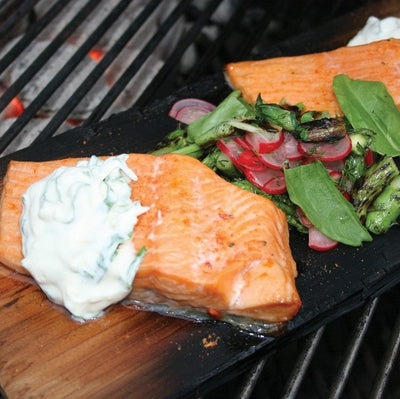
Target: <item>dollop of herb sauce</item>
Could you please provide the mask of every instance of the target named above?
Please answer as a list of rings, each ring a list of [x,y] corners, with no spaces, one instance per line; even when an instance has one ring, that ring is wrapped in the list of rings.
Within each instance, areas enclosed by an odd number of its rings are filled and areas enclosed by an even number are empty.
[[[130,292],[135,274],[146,249],[141,249],[137,252],[131,239],[138,216],[149,210],[137,201],[131,201],[130,180],[137,180],[137,175],[125,164],[129,155],[123,154],[117,157],[111,157],[104,160],[93,156],[89,160],[79,161],[75,167],[60,167],[45,178],[31,185],[23,196],[23,212],[21,218],[21,228],[24,258],[22,264],[31,274],[48,297],[56,303],[65,306],[75,318],[84,320],[99,317],[108,306],[121,300]]]

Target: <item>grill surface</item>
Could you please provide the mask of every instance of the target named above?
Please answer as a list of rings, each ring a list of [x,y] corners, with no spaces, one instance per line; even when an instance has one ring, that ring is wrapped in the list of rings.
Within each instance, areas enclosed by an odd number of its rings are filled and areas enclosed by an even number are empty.
[[[180,1],[176,2],[158,1],[123,1],[111,1],[103,23],[94,23],[93,30],[79,40],[70,57],[46,83],[32,100],[24,104],[25,112],[13,120],[0,139],[0,152],[5,153],[45,139],[57,134],[86,96],[107,73],[132,40],[140,43],[136,56],[125,65],[118,76],[113,76],[113,85],[108,86],[102,96],[95,92],[96,104],[91,106],[82,120],[78,121],[82,126],[87,126],[127,107],[142,107],[169,94],[182,85],[186,85],[221,70],[226,62],[269,55],[277,55],[305,32],[332,21],[363,6],[374,5],[375,1],[315,1],[301,2],[292,0],[280,1]],[[281,398],[400,398],[400,385],[396,377],[400,364],[397,356],[400,338],[399,287],[394,287],[388,292],[366,303],[364,307],[348,314],[300,340],[291,343],[258,362],[251,370],[214,391],[204,395],[198,394],[198,398],[210,399],[223,397],[256,399]],[[102,1],[26,1],[0,0],[0,45],[4,48],[12,42],[0,60],[0,78],[4,78],[22,54],[50,30],[53,34],[43,49],[14,81],[10,81],[0,100],[0,112],[6,109],[12,100],[21,93],[25,86],[44,73],[47,62],[78,30],[86,25],[93,14],[108,2]],[[100,61],[93,63],[93,67],[60,107],[44,117],[43,107],[65,81],[74,75],[79,65],[98,44],[107,31],[115,28],[115,22],[130,6],[139,9],[119,37],[109,44]],[[149,65],[148,59],[160,51],[161,62],[129,104],[122,107],[118,101],[132,81],[145,70],[151,71],[155,64],[154,58]],[[24,138],[25,130],[39,115],[46,122],[34,137]],[[62,27],[48,28],[69,9],[73,10],[69,22]],[[136,37],[150,18],[153,29]],[[27,30],[25,36],[18,30],[21,26]],[[172,31],[167,44],[163,40]],[[124,94],[129,97],[132,91]]]

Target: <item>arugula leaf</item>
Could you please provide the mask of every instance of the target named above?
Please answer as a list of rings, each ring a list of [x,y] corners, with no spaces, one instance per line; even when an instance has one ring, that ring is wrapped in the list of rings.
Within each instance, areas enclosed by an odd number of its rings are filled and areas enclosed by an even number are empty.
[[[292,202],[299,206],[314,226],[324,234],[332,239],[351,246],[360,246],[363,241],[372,241],[372,238],[357,216],[351,204],[347,201],[336,187],[322,163],[319,161],[293,168],[285,169],[285,177],[289,196]]]
[[[371,145],[371,149],[380,154],[394,156],[400,155],[400,111],[383,83],[376,81],[365,81],[352,79],[345,75],[336,75],[333,81],[333,89],[340,106],[346,117],[355,129],[365,128],[375,132],[374,139]]]

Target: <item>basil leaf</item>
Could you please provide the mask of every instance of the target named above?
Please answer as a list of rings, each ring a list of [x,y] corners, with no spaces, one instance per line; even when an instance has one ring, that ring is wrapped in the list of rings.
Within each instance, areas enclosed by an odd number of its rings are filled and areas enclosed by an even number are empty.
[[[375,132],[374,139],[371,145],[371,149],[380,154],[394,156],[400,155],[400,112],[393,99],[382,82],[374,81],[365,81],[352,79],[343,74],[335,76],[333,83],[333,89],[340,106],[346,117],[355,129],[365,128]]]
[[[285,169],[285,177],[289,196],[291,200],[302,209],[307,217],[316,228],[332,239],[351,246],[360,246],[363,241],[371,241],[372,238],[357,216],[351,204],[347,201],[336,187],[322,163],[319,161],[293,168]]]

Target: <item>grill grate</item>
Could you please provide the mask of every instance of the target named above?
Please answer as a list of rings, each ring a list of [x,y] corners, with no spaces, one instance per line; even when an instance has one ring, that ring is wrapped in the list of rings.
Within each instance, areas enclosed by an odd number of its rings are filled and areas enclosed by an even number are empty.
[[[302,339],[291,343],[258,362],[252,369],[236,380],[203,397],[205,399],[212,399],[224,396],[234,399],[297,399],[301,398],[316,399],[324,398],[335,399],[351,398],[386,399],[394,399],[400,397],[400,384],[396,377],[400,366],[400,359],[398,355],[400,342],[400,316],[397,305],[400,287],[395,287],[384,295],[370,300],[363,307],[352,312],[338,320],[321,328]]]
[[[24,111],[7,129],[0,138],[0,153],[8,152],[55,135],[85,97],[105,75],[129,43],[155,15],[158,22],[157,29],[147,35],[135,57],[129,62],[80,124],[87,127],[121,108],[113,108],[125,89],[145,69],[150,69],[148,61],[161,45],[167,34],[183,25],[183,29],[177,29],[177,37],[168,44],[169,50],[142,90],[128,107],[141,107],[167,95],[183,84],[190,84],[207,75],[220,71],[226,62],[258,56],[266,50],[278,53],[280,49],[276,44],[358,8],[359,1],[317,1],[301,2],[293,0],[279,1],[202,0],[173,2],[172,7],[162,0],[136,2],[140,10],[118,38],[111,44],[101,59],[67,98],[60,108],[51,115],[36,136],[21,144],[21,138],[26,134],[24,130],[41,112],[43,106],[69,77],[74,75],[79,65],[134,1],[112,1],[112,7],[104,19],[87,36],[32,101],[24,105]],[[199,397],[206,399],[225,397],[247,399],[294,398],[384,398],[388,399],[400,397],[400,386],[392,370],[399,370],[400,316],[398,308],[399,287],[394,287],[391,291],[370,301],[361,309],[356,310],[305,337],[284,347],[262,359],[249,371],[227,385]],[[0,19],[8,17],[0,28],[0,45],[5,46],[12,38],[7,33],[17,34],[14,29],[24,17],[29,25],[27,30],[0,58],[0,79],[18,60],[22,53],[35,43],[69,7],[76,10],[70,22],[58,29],[49,43],[15,81],[11,82],[0,98],[0,112],[6,109],[15,97],[19,96],[24,87],[45,72],[47,63],[70,38],[77,29],[85,25],[89,17],[106,4],[105,0],[51,1],[42,16],[36,18],[37,6],[45,1],[0,0],[0,5],[5,5],[0,13]],[[166,10],[162,17],[157,14],[164,5]]]

